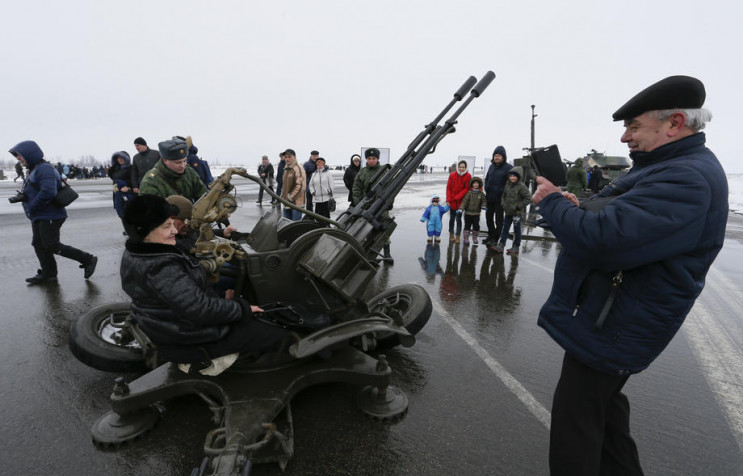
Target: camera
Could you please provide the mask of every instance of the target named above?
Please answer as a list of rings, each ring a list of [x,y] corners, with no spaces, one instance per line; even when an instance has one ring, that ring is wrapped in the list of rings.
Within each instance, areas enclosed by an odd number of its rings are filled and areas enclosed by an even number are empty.
[[[10,203],[26,202],[27,198],[24,192],[18,191],[17,192],[16,196],[7,198]]]

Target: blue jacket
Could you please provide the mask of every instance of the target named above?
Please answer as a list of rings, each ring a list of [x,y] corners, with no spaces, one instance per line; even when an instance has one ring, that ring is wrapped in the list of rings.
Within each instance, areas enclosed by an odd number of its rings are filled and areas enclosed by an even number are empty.
[[[206,187],[214,180],[208,164],[205,160],[198,158],[198,148],[192,144],[189,149],[189,154],[187,158],[187,164],[195,169],[199,177]]]
[[[706,273],[723,244],[728,212],[728,189],[726,176],[715,155],[705,147],[705,134],[698,133],[648,152],[632,153],[634,165],[629,173],[604,189],[596,197],[619,196],[598,212],[588,212],[573,205],[558,192],[547,196],[539,203],[539,212],[546,220],[562,246],[555,268],[552,292],[540,312],[538,322],[566,352],[589,367],[615,376],[643,371],[662,351],[678,330],[704,286]],[[610,294],[612,280],[621,269],[623,275],[614,301],[602,326],[597,326],[597,319]]]
[[[57,207],[51,203],[61,186],[61,178],[55,167],[45,161],[43,152],[34,141],[22,141],[11,149],[21,155],[26,161],[29,173],[24,183],[23,190],[26,196],[23,206],[26,216],[33,222],[43,220],[53,220],[67,218],[66,209]]]
[[[492,162],[486,174],[485,181],[485,191],[488,202],[500,202],[504,191],[507,179],[507,175],[513,166],[505,161],[498,165]]]
[[[426,227],[427,231],[432,232],[441,232],[442,228],[442,216],[451,209],[449,206],[434,205],[432,204],[427,207],[422,216],[420,222],[426,222],[427,220]],[[436,194],[435,198],[439,198]]]

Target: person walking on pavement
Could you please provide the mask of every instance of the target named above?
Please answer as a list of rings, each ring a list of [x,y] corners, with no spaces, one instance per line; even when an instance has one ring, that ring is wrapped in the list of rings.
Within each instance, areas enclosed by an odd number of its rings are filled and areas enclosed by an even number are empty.
[[[277,187],[275,193],[281,197],[283,182],[283,173],[286,165],[285,158],[285,153],[282,151],[279,155],[280,159],[276,171],[276,179]],[[271,203],[275,203],[279,200],[273,199]]]
[[[98,259],[96,256],[60,242],[60,230],[67,217],[66,209],[55,205],[53,201],[62,185],[61,176],[51,164],[45,161],[42,149],[33,141],[23,141],[8,150],[29,172],[17,201],[21,201],[26,215],[32,224],[32,244],[41,268],[37,271],[36,275],[25,280],[31,285],[57,282],[58,271],[55,254],[79,262],[86,279],[90,278],[95,271]]]
[[[132,158],[131,177],[131,181],[134,193],[139,194],[140,183],[147,172],[153,168],[160,158],[160,156],[158,152],[148,148],[146,141],[141,137],[139,137],[134,140],[134,146],[138,153]]]
[[[485,216],[488,230],[488,238],[482,242],[486,245],[496,245],[500,237],[502,230],[504,215],[503,209],[501,203],[501,199],[507,180],[507,173],[513,166],[507,162],[506,150],[501,144],[495,148],[493,153],[490,166],[486,174],[485,181],[485,191],[487,199],[487,208]]]

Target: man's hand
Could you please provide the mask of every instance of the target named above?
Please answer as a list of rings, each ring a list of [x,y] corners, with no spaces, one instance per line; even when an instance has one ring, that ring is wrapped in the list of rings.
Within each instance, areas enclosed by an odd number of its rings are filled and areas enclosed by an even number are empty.
[[[564,192],[545,178],[541,176],[537,176],[536,181],[538,186],[532,198],[532,202],[536,205],[547,196],[553,193],[559,193],[562,195],[572,203],[577,206],[580,204],[575,194]]]
[[[264,310],[258,306],[251,305],[251,310],[254,314],[256,313],[260,313],[264,312]]]
[[[231,225],[228,225],[223,231],[223,236],[226,238],[230,238],[231,235],[233,231],[236,231],[236,228]]]
[[[226,300],[230,300],[234,299],[235,294],[235,290],[233,289],[228,289],[226,290],[225,291],[225,298]]]

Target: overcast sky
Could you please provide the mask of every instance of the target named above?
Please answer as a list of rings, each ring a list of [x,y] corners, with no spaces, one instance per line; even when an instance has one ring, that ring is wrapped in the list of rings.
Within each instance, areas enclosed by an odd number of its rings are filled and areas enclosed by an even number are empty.
[[[476,155],[480,164],[500,144],[506,147],[510,162],[529,146],[531,105],[536,105],[536,146],[558,145],[563,157],[572,160],[593,148],[611,155],[629,155],[620,141],[621,124],[612,122],[611,114],[639,90],[671,74],[698,76],[707,87],[707,106],[715,117],[707,128],[708,143],[729,172],[743,172],[743,162],[735,150],[734,114],[741,109],[740,1],[613,2],[592,0],[548,1],[272,1],[89,1],[41,2],[31,1],[2,3],[0,103],[0,136],[5,150],[21,140],[36,139],[50,160],[72,161],[85,154],[106,162],[117,149],[134,154],[133,139],[142,135],[152,147],[174,135],[191,135],[203,158],[222,163],[256,164],[265,153],[275,162],[280,151],[291,146],[302,161],[316,148],[330,165],[344,164],[364,146],[389,147],[394,160],[443,107],[468,76],[494,71],[497,78],[460,118],[457,132],[445,139],[427,164],[450,164],[459,155]]]

